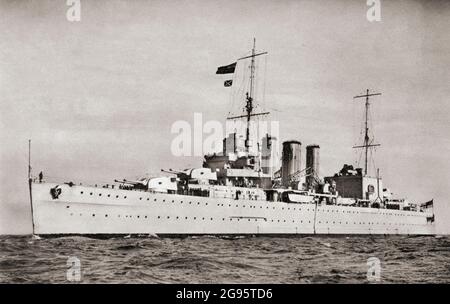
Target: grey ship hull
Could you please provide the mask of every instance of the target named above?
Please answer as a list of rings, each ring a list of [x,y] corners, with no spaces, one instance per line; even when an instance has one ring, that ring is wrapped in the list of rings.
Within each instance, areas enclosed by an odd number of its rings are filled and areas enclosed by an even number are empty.
[[[327,234],[348,235],[355,234],[388,235],[402,234],[415,235],[435,235],[435,225],[427,222],[427,217],[432,215],[422,212],[330,205],[300,204],[251,200],[238,200],[168,194],[79,186],[60,185],[61,193],[55,200],[50,194],[50,189],[58,185],[51,183],[32,183],[32,201],[34,233],[38,235],[121,235],[126,234],[187,235],[205,234],[212,235],[295,235]]]

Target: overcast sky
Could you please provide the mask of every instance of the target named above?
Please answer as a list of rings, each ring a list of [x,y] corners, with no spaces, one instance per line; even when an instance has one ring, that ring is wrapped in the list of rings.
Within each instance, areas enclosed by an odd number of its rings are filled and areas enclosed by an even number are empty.
[[[321,173],[326,175],[335,173],[345,163],[353,163],[357,157],[352,148],[359,133],[357,119],[362,118],[362,103],[351,98],[368,88],[384,94],[373,101],[374,134],[381,145],[375,157],[376,166],[380,168],[384,183],[396,194],[421,203],[434,197],[440,231],[449,232],[450,133],[449,78],[450,54],[450,1],[381,1],[381,22],[369,22],[366,17],[368,7],[365,0],[343,1],[205,1],[81,1],[81,22],[70,22],[66,19],[67,1],[0,1],[0,233],[31,233],[31,228],[27,184],[27,140],[32,139],[32,165],[36,174],[42,169],[47,176],[76,181],[109,182],[116,178],[131,178],[157,172],[162,168],[182,168],[201,165],[201,158],[171,156],[171,125],[178,120],[193,121],[194,112],[203,114],[203,121],[216,120],[223,122],[230,105],[230,89],[223,87],[223,77],[215,74],[216,68],[248,53],[256,36],[258,50],[268,51],[265,96],[268,107],[274,109],[272,118],[280,121],[280,139],[298,139],[305,145],[315,143],[321,145]]]

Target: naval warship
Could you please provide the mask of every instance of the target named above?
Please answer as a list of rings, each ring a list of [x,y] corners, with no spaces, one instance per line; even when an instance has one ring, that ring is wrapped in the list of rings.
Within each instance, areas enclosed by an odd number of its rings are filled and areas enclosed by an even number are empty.
[[[32,175],[30,163],[28,176],[33,234],[45,236],[54,235],[177,235],[293,235],[331,234],[344,235],[358,234],[375,235],[407,234],[412,235],[433,235],[435,231],[433,200],[422,204],[412,203],[405,199],[394,199],[389,190],[384,188],[379,172],[374,177],[368,173],[368,153],[375,145],[370,137],[367,117],[370,104],[369,99],[381,93],[366,93],[355,97],[365,99],[365,135],[363,144],[354,148],[360,149],[365,157],[364,168],[356,168],[348,164],[332,176],[320,177],[320,145],[312,144],[306,145],[306,166],[301,165],[302,143],[296,139],[282,142],[281,166],[275,167],[277,139],[266,133],[255,151],[251,149],[250,124],[255,117],[270,114],[255,111],[255,57],[267,55],[267,52],[256,52],[254,43],[251,54],[239,59],[233,64],[219,67],[216,74],[233,74],[238,61],[249,63],[249,85],[245,94],[244,115],[233,116],[228,119],[242,119],[246,125],[245,140],[238,140],[244,136],[231,132],[223,141],[223,152],[205,155],[203,164],[198,167],[181,170],[166,170],[164,175],[133,180],[116,180],[109,184],[84,185],[70,181],[51,181]],[[233,81],[227,80],[224,85],[231,86]]]

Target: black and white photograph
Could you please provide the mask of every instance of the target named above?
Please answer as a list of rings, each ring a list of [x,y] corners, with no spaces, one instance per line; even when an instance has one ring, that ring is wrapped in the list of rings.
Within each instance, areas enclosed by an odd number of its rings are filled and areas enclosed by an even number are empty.
[[[343,284],[450,284],[450,0],[139,0],[0,0],[0,284],[159,284],[185,286],[166,294],[168,299],[208,301],[220,299],[265,300],[278,297],[276,285]],[[224,286],[216,290],[192,288],[192,284]],[[226,287],[242,283],[242,288]]]

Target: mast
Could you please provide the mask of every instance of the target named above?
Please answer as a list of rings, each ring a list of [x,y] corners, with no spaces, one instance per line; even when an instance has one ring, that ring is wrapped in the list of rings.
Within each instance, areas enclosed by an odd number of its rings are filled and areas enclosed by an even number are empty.
[[[36,234],[35,233],[34,214],[33,206],[32,193],[32,185],[31,166],[31,139],[29,139],[28,144],[28,183],[29,187],[30,205],[31,214],[32,226],[32,235]]]
[[[250,124],[251,116],[253,109],[253,105],[254,83],[255,61],[255,48],[256,40],[254,37],[251,59],[250,72],[250,91],[251,92],[247,93],[246,100],[246,104],[247,120],[246,135],[245,146],[246,152],[249,152],[250,142]]]
[[[246,127],[246,131],[245,148],[246,152],[249,152],[250,144],[250,129],[251,117],[270,114],[270,112],[257,113],[253,113],[254,107],[253,102],[254,98],[255,74],[255,57],[258,56],[267,54],[267,52],[256,53],[256,40],[254,37],[253,41],[253,45],[252,52],[250,56],[242,57],[237,60],[241,60],[251,58],[250,71],[250,86],[249,90],[246,94],[245,115],[236,116],[232,117],[228,117],[227,119],[231,119],[246,118],[247,122]]]
[[[28,178],[31,179],[31,139],[29,139],[28,144]]]
[[[368,149],[376,146],[380,146],[380,144],[372,144],[370,141],[369,133],[368,118],[368,114],[370,105],[369,98],[370,96],[374,96],[383,95],[380,93],[373,93],[369,94],[369,89],[366,89],[366,94],[362,95],[354,96],[354,99],[361,98],[366,98],[365,105],[365,134],[364,141],[363,145],[359,146],[355,146],[352,148],[364,148],[365,150],[365,158],[364,175],[366,176],[368,173]]]

